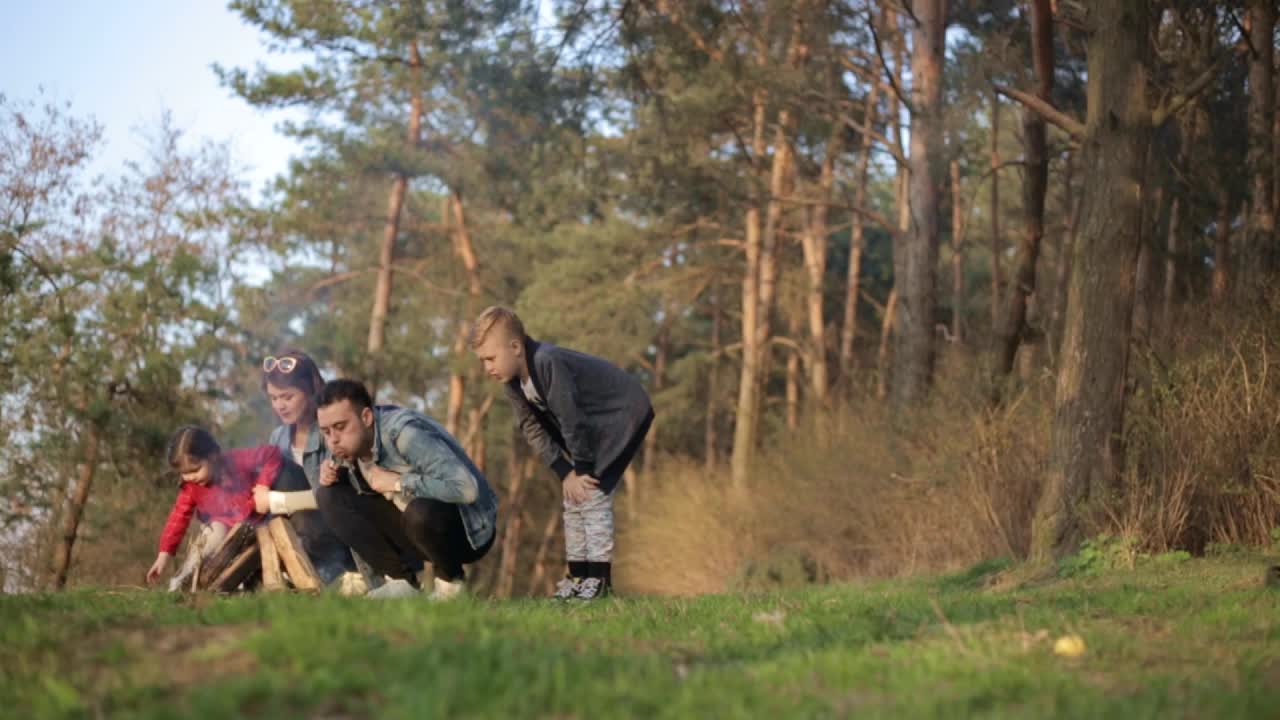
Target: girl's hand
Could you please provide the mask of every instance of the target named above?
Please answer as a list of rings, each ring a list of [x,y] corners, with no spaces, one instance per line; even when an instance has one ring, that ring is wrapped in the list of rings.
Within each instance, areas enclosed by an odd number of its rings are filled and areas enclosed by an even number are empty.
[[[152,566],[147,570],[146,579],[147,584],[151,584],[157,581],[162,574],[167,571],[171,558],[171,554],[164,552],[160,552]]]
[[[270,490],[267,486],[259,485],[255,485],[252,490],[256,513],[264,515],[268,514],[270,510],[270,498],[269,496]]]

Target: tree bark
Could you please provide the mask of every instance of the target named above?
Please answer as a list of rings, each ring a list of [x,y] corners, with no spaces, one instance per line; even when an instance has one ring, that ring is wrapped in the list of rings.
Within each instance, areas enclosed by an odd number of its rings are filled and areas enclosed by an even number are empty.
[[[910,136],[910,165],[911,227],[894,247],[895,284],[898,289],[898,317],[894,343],[894,369],[891,386],[893,406],[902,409],[923,401],[931,383],[935,358],[934,316],[936,300],[940,192],[946,181],[946,166],[943,158],[942,67],[944,58],[947,0],[919,0],[912,4],[916,20],[912,33],[912,124]]]
[[[460,192],[452,191],[447,198],[447,217],[452,221],[450,226],[452,242],[467,279],[467,297],[462,307],[462,316],[458,321],[452,350],[453,354],[446,414],[446,429],[456,437],[460,436],[468,372],[463,366],[467,359],[470,322],[477,312],[481,295],[483,291],[478,270],[478,261],[469,231],[464,205]],[[470,363],[468,367],[474,368],[476,364]]]
[[[877,384],[877,398],[883,400],[887,398],[889,390],[889,384],[888,379],[890,370],[891,350],[891,343],[896,317],[896,311],[898,303],[898,292],[896,286],[891,289],[885,304],[881,324],[880,339],[877,356],[878,379]]]
[[[1059,240],[1052,317],[1052,334],[1050,340],[1050,348],[1055,366],[1060,355],[1061,343],[1064,332],[1069,280],[1071,273],[1071,263],[1078,226],[1081,203],[1075,196],[1074,189],[1075,152],[1070,152],[1066,155],[1064,173],[1064,199],[1063,206],[1067,217]]]
[[[828,225],[829,210],[833,195],[836,159],[842,150],[843,123],[833,120],[819,176],[817,203],[810,212],[810,219],[802,236],[802,249],[807,276],[806,303],[809,337],[809,364],[810,390],[815,406],[821,407],[826,404],[829,382],[824,295],[829,230]]]
[[[964,343],[963,308],[965,296],[964,259],[964,213],[959,162],[953,158],[950,164],[950,171],[952,195],[952,307],[951,327],[952,340],[957,343]]]
[[[850,255],[846,280],[846,289],[840,351],[840,368],[842,377],[848,379],[854,365],[854,345],[857,333],[857,312],[862,260],[865,244],[864,221],[862,213],[854,212],[851,217]],[[872,145],[870,135],[864,134],[860,153],[855,171],[853,204],[858,208],[864,208],[866,203]],[[874,127],[878,107],[879,83],[871,83],[868,91],[864,113],[864,125],[868,128]]]
[[[1268,272],[1276,268],[1277,253],[1274,244],[1275,219],[1274,196],[1274,128],[1275,104],[1273,31],[1276,21],[1275,0],[1248,0],[1249,37],[1252,53],[1249,74],[1249,106],[1248,110],[1249,142],[1247,161],[1251,178],[1250,214],[1248,218],[1245,251],[1241,258],[1245,281],[1238,285],[1240,289],[1252,292],[1260,288]]]
[[[1145,164],[1151,131],[1146,65],[1151,55],[1151,0],[1116,3],[1109,0],[1093,0],[1087,5],[1094,28],[1087,44],[1088,114],[1084,139],[1086,177],[1081,224],[1070,283],[1065,334],[1058,378],[1045,485],[1034,516],[1031,554],[1034,561],[1047,564],[1074,551],[1083,538],[1091,500],[1113,485],[1123,466],[1122,428],[1136,266],[1142,234]]]
[[[1166,244],[1166,254],[1164,270],[1162,302],[1160,326],[1162,335],[1167,337],[1173,326],[1173,307],[1176,290],[1176,279],[1177,261],[1180,251],[1179,235],[1180,229],[1179,225],[1181,205],[1179,197],[1175,196],[1171,202],[1169,221]]]
[[[1019,345],[1026,334],[1029,299],[1035,290],[1037,265],[1044,233],[1044,218],[1048,176],[1047,128],[1045,120],[1035,112],[1024,108],[1022,112],[1025,155],[1024,188],[1024,228],[1003,322],[999,327],[997,365],[998,381],[1012,372]],[[1032,0],[1030,12],[1033,62],[1037,82],[1036,97],[1051,103],[1054,75],[1054,54],[1050,0]],[[998,401],[1001,383],[996,381],[993,386]],[[993,177],[992,188],[997,185]]]
[[[507,491],[509,501],[505,513],[507,521],[503,531],[501,543],[501,558],[494,596],[501,598],[510,598],[513,591],[520,532],[522,523],[522,511],[525,492],[526,466],[519,449],[523,440],[518,431],[513,432],[507,455],[509,484]]]
[[[746,212],[745,245],[746,264],[744,271],[742,302],[742,363],[731,462],[731,484],[738,490],[745,489],[748,468],[755,449],[762,388],[777,270],[775,253],[776,235],[782,209],[783,191],[790,165],[789,127],[792,121],[790,110],[784,109],[779,112],[775,150],[773,154],[763,223],[759,199],[755,200]],[[767,92],[757,87],[752,97],[752,163],[762,164],[766,154]],[[757,46],[757,66],[763,70],[769,64],[769,47],[760,41]],[[796,43],[799,21],[797,12],[787,52],[791,58]]]
[[[711,318],[711,346],[709,366],[707,370],[707,393],[704,435],[704,458],[705,472],[709,476],[714,472],[719,462],[718,449],[719,445],[718,426],[719,370],[721,347],[721,317],[717,293],[713,292],[710,302]]]
[[[65,511],[62,534],[53,556],[53,588],[58,591],[66,587],[75,543],[96,473],[101,440],[99,431],[91,422],[85,425],[85,443],[79,475]]]
[[[1214,240],[1213,266],[1211,282],[1212,299],[1217,305],[1225,301],[1229,287],[1229,267],[1231,260],[1230,244],[1231,218],[1230,198],[1226,188],[1219,190],[1218,201],[1218,211]]]
[[[373,301],[367,345],[367,351],[374,363],[373,381],[370,390],[376,393],[380,371],[378,358],[382,352],[385,344],[386,328],[392,293],[392,272],[395,255],[395,247],[409,179],[407,173],[401,172],[395,176],[389,197],[379,253],[379,262]],[[420,140],[423,105],[420,88],[414,86],[410,107],[406,144],[411,153],[416,150]],[[421,58],[418,46],[414,42],[410,47],[409,67],[415,76],[421,72]]]
[[[1004,249],[1000,232],[999,168],[1001,163],[999,148],[1000,116],[1000,101],[998,93],[993,90],[991,96],[991,118],[990,171],[991,175],[989,216],[990,220],[991,264],[991,321],[993,330],[998,330],[1000,326],[1001,301],[1004,284],[1002,262]]]

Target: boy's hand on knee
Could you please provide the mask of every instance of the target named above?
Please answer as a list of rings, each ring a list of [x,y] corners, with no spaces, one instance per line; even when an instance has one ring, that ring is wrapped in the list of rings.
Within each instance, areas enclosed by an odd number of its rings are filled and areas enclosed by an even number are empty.
[[[589,491],[599,486],[599,481],[594,478],[571,471],[564,481],[563,486],[565,497],[571,502],[575,504],[581,503],[587,499]]]

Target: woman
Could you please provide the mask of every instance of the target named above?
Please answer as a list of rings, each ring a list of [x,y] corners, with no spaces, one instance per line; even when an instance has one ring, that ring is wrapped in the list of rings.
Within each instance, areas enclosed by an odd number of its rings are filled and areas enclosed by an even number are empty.
[[[281,424],[272,432],[269,443],[279,449],[287,461],[286,471],[272,489],[254,488],[256,510],[290,517],[322,581],[327,584],[341,577],[343,592],[362,592],[365,588],[362,576],[354,572],[356,565],[352,552],[333,533],[318,513],[314,492],[318,485],[321,464],[330,457],[316,425],[316,399],[324,383],[315,362],[304,353],[293,349],[263,359],[261,386]]]

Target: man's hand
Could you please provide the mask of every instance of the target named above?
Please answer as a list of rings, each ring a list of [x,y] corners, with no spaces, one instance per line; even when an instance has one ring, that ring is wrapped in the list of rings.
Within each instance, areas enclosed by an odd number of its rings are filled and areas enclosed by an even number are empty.
[[[579,504],[587,499],[589,491],[599,487],[599,481],[587,475],[580,475],[572,470],[563,482],[564,497],[574,504]]]
[[[171,559],[171,555],[165,552],[161,552],[147,572],[146,577],[146,582],[150,584],[154,583],[168,568]]]
[[[399,473],[376,466],[365,473],[365,478],[371,488],[378,493],[387,494],[397,492],[401,477]]]
[[[270,490],[267,486],[259,485],[255,485],[252,490],[255,507],[256,512],[264,515],[269,513],[270,509],[270,497],[269,499]]]
[[[321,485],[327,487],[332,485],[338,482],[339,474],[339,466],[337,462],[334,458],[330,458],[321,464],[319,479]]]

